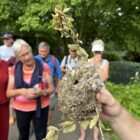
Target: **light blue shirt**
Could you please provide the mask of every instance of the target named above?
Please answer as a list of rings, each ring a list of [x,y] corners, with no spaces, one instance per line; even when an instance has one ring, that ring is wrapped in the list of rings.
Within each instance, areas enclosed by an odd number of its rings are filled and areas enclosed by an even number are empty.
[[[62,70],[61,72],[59,60],[55,57],[55,66],[52,61],[52,56],[49,54],[47,58],[48,59],[43,59],[40,55],[36,55],[35,58],[39,60],[43,63],[46,63],[49,67],[50,68],[53,80],[54,82],[55,75],[55,73],[58,79],[62,79],[63,75]],[[55,86],[55,83],[54,84]]]

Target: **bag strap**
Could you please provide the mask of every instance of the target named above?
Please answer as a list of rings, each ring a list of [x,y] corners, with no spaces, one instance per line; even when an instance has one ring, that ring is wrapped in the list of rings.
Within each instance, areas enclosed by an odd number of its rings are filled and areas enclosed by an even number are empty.
[[[66,57],[65,62],[64,68],[66,68],[66,67],[68,60],[68,56],[64,56]]]
[[[54,66],[55,69],[56,67],[56,63],[55,56],[53,55],[51,55],[51,59]]]

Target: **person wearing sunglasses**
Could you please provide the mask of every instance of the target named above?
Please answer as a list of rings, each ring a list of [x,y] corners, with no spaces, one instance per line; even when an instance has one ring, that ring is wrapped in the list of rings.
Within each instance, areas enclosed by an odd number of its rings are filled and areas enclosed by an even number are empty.
[[[93,53],[92,59],[91,57],[88,61],[89,63],[94,65],[96,68],[96,69],[99,73],[101,79],[104,83],[106,81],[108,77],[109,67],[109,61],[105,59],[102,58],[102,56],[104,49],[104,44],[102,40],[98,39],[98,40],[93,41],[91,45],[92,45],[92,55]],[[95,126],[94,129],[93,139],[95,140],[99,140],[99,128]],[[81,127],[81,135],[79,139],[80,140],[85,140],[85,132],[84,128]]]
[[[89,63],[94,64],[97,70],[98,72],[99,70],[100,77],[103,82],[104,82],[106,81],[108,77],[109,65],[109,61],[105,59],[102,58],[102,56],[104,49],[104,44],[102,40],[98,39],[98,40],[93,41],[92,46],[92,51],[93,57],[89,59]]]
[[[13,40],[14,42],[12,33],[8,32],[6,32],[5,34],[4,32],[3,38],[2,36],[3,40],[4,46],[3,44],[0,48],[0,56],[2,60],[9,61],[7,60],[11,59],[11,57],[14,57],[14,54],[12,46],[13,46]]]
[[[65,74],[66,73],[68,69],[73,69],[73,68],[78,66],[79,60],[80,62],[81,57],[77,55],[77,48],[75,44],[68,44],[69,51],[69,55],[68,56],[64,56],[64,57],[61,63],[61,71]]]

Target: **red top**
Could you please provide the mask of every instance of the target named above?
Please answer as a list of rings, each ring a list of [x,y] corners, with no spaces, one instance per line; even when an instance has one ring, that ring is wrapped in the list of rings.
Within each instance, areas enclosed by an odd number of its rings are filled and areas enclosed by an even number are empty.
[[[6,96],[6,93],[8,81],[8,63],[2,60],[0,60],[0,104],[7,102],[8,102],[8,100]]]

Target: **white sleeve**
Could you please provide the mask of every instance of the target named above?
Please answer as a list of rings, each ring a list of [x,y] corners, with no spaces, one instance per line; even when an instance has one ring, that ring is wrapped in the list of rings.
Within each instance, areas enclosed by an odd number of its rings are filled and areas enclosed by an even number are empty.
[[[61,63],[61,67],[65,67],[65,62],[66,64],[65,60],[66,62],[66,57],[65,55]]]
[[[2,53],[1,49],[1,45],[0,48],[0,59],[1,57],[1,51]]]

